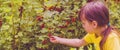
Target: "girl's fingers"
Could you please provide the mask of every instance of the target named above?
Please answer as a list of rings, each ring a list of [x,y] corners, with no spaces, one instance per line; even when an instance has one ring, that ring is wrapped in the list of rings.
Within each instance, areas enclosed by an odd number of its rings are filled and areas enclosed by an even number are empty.
[[[53,35],[50,33],[49,32],[48,37],[51,37]]]
[[[50,42],[54,43],[58,43],[58,39],[60,39],[56,36],[51,36],[50,38]]]
[[[52,35],[51,38],[50,36],[51,40],[56,40]]]
[[[50,39],[53,40],[57,40],[54,38]]]

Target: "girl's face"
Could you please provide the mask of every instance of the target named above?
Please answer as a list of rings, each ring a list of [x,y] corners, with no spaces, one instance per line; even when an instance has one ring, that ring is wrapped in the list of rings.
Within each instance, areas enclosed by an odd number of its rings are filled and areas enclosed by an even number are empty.
[[[87,31],[89,33],[94,33],[95,31],[96,26],[95,22],[90,22],[84,17],[80,20],[82,21],[82,25],[86,32]]]

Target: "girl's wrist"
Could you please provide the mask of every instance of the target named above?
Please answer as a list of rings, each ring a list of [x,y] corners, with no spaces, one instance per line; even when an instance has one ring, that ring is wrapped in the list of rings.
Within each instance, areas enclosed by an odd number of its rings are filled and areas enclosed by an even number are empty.
[[[61,44],[61,42],[60,42],[62,38],[58,37],[57,43]]]

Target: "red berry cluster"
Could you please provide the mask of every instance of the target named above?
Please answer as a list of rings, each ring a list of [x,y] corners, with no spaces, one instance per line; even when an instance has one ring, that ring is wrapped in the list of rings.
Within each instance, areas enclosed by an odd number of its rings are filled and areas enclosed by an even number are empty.
[[[37,16],[36,19],[38,21],[43,21],[43,16]],[[45,27],[45,23],[41,23],[43,24],[40,24],[40,29],[44,28]]]
[[[59,7],[53,6],[52,6],[47,9],[51,11],[52,10],[59,12],[61,12],[65,9],[63,7],[57,8]]]
[[[48,37],[51,38],[53,39],[51,40],[55,40],[55,38],[51,36],[53,35],[50,33],[48,33]]]
[[[48,41],[46,39],[42,41],[42,45],[48,44],[47,43]]]
[[[48,37],[51,37],[53,35],[50,33],[48,33]]]
[[[42,29],[46,26],[45,25],[43,22],[40,26],[41,30]]]
[[[70,23],[71,22],[67,20],[65,24],[65,26],[68,26]]]
[[[74,28],[73,30],[68,30],[68,32],[74,33],[75,32]]]
[[[66,28],[68,26],[62,25],[64,26],[59,26],[59,28]]]
[[[77,21],[75,20],[78,18],[71,16],[70,17],[72,23]]]
[[[58,27],[61,28],[65,28],[70,24],[70,20],[64,20],[65,22],[65,24]]]
[[[68,16],[70,17],[70,20],[65,20],[65,24],[61,26],[58,27],[60,28],[65,28],[71,23],[72,23],[76,22],[77,18],[72,16]]]
[[[0,18],[0,28],[2,25],[2,20]]]
[[[37,15],[36,20],[41,21],[43,20],[43,17],[42,16],[38,16]]]

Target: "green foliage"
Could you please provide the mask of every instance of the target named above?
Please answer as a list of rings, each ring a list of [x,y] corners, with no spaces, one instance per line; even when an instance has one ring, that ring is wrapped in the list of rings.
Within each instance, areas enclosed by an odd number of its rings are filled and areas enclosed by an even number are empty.
[[[87,2],[85,0],[81,1],[83,0],[78,1],[80,0],[0,0],[0,22],[2,19],[2,26],[0,28],[0,50],[43,50],[41,49],[48,50],[69,50],[70,47],[58,44],[53,44],[49,42],[48,35],[50,34],[62,37],[69,38],[82,38],[85,34],[85,32],[81,25],[81,23],[75,18],[77,18],[77,14],[78,10]],[[112,1],[110,2],[108,2],[110,11],[111,20],[111,24],[115,24],[119,29],[120,27],[119,19],[120,15],[120,6],[117,5],[118,4],[120,5],[120,3],[115,3]],[[89,46],[87,47],[91,50],[91,46]],[[83,47],[79,48],[82,49]]]
[[[112,25],[119,29],[120,31],[120,22],[119,24],[120,20],[120,6],[117,5],[120,5],[120,2],[116,2],[112,1],[108,3],[108,6],[110,10],[110,21],[111,25]]]

